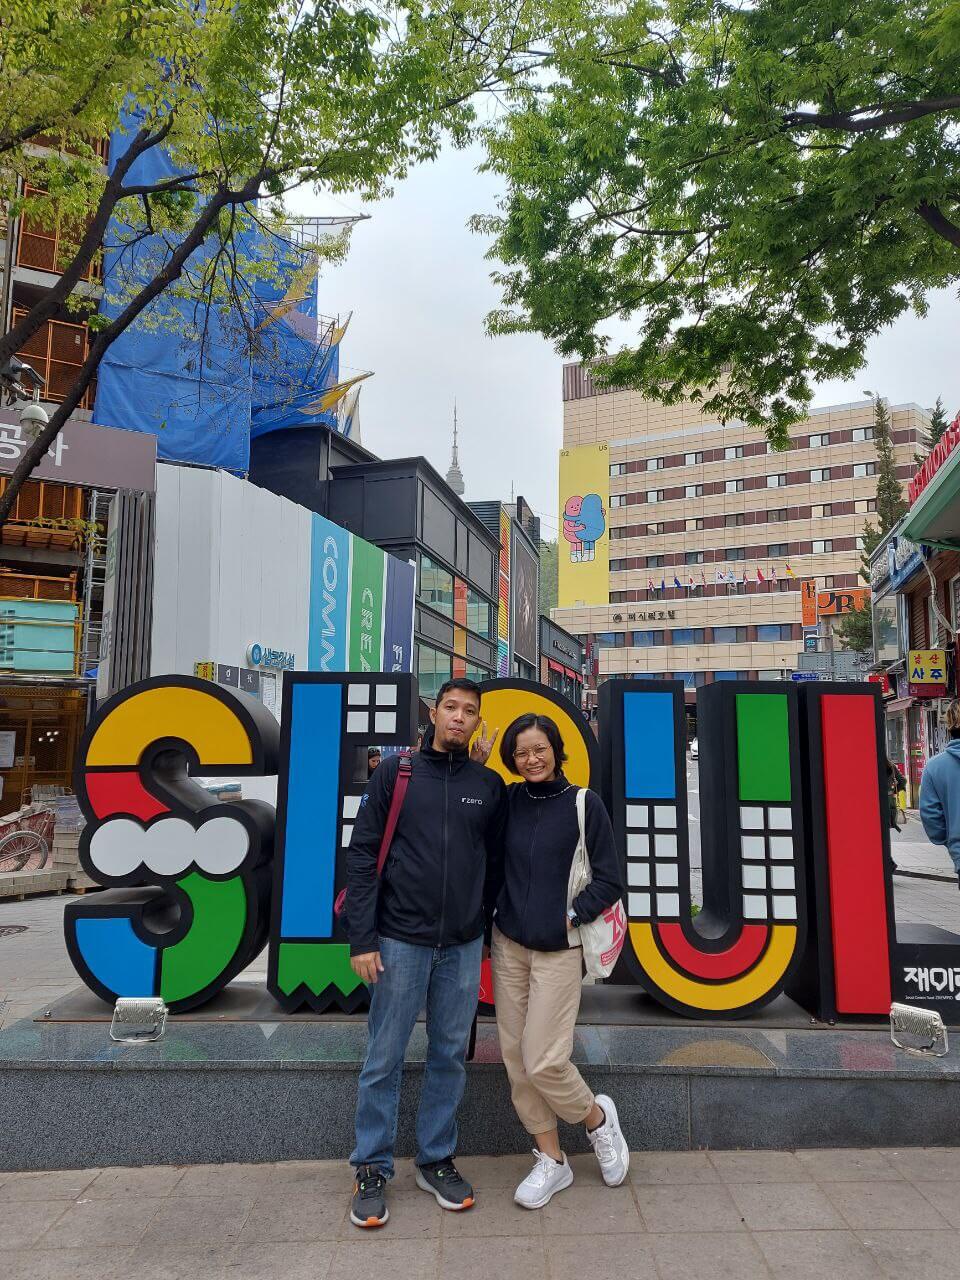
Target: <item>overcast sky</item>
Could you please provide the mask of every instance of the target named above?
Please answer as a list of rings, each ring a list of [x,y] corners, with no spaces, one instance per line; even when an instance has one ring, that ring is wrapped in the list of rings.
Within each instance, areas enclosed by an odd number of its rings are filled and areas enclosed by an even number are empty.
[[[495,209],[497,179],[475,172],[481,154],[446,150],[438,161],[415,171],[388,200],[370,205],[298,199],[297,211],[329,214],[364,211],[373,217],[355,228],[348,261],[320,277],[320,312],[354,316],[342,348],[341,369],[374,371],[360,397],[363,443],[382,457],[422,454],[444,475],[449,465],[454,398],[458,408],[462,467],[469,499],[509,499],[512,484],[544,519],[543,536],[555,536],[557,465],[562,430],[561,359],[546,341],[533,335],[491,338],[484,331],[484,316],[501,302],[490,276],[496,265],[485,258],[487,242],[465,226],[470,215]],[[868,365],[851,383],[824,383],[816,391],[815,406],[861,399],[863,387],[881,392],[893,403],[914,401],[926,407],[941,395],[951,418],[960,406],[960,304],[952,293],[933,296],[927,318],[908,317],[873,341]]]

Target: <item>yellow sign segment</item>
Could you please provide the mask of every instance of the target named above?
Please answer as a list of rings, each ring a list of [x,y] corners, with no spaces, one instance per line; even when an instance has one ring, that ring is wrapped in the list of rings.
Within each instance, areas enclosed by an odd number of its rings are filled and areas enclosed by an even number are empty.
[[[915,685],[940,686],[946,688],[948,680],[946,653],[942,648],[937,650],[910,650],[908,654],[909,663],[908,670],[908,684]]]
[[[608,445],[601,443],[561,451],[559,470],[559,544],[558,605],[563,607],[609,604],[609,545],[610,467]]]
[[[509,784],[519,781],[519,776],[507,770],[500,757],[500,743],[507,728],[519,716],[530,713],[547,716],[557,723],[568,760],[563,766],[564,775],[575,786],[586,787],[590,784],[589,758],[584,735],[591,732],[588,725],[572,706],[569,714],[551,701],[525,689],[501,688],[482,692],[481,717],[487,726],[488,734],[499,728],[499,736],[487,764]]]
[[[234,768],[253,763],[253,753],[246,730],[233,711],[215,696],[197,689],[177,687],[147,689],[120,704],[101,723],[91,740],[86,759],[86,766],[129,767],[138,765],[144,750],[153,742],[165,738],[184,740],[195,750],[202,766]]]
[[[630,938],[638,960],[655,984],[667,995],[694,1008],[715,1011],[731,1011],[748,1006],[760,999],[781,979],[793,956],[797,940],[797,930],[795,925],[773,925],[767,949],[755,967],[741,977],[722,982],[704,982],[679,973],[665,958],[657,945],[651,924],[643,922],[630,922],[629,927]]]

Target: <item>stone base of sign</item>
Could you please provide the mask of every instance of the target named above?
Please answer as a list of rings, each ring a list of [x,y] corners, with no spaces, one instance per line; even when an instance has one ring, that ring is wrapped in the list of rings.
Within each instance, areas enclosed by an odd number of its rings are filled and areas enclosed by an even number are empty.
[[[59,1023],[39,1017],[0,1031],[0,1098],[11,1123],[0,1127],[0,1170],[344,1158],[352,1148],[354,1102],[367,1031],[362,1022],[171,1022],[161,1042],[136,1048],[111,1042],[103,1022]],[[643,1150],[896,1146],[960,1144],[960,1112],[956,1105],[960,1060],[954,1050],[946,1059],[918,1059],[893,1048],[887,1031],[828,1027],[746,1029],[737,1024],[694,1028],[680,1021],[670,1026],[580,1025],[573,1056],[591,1087],[614,1097],[632,1149]],[[460,1119],[460,1152],[492,1155],[527,1151],[530,1141],[514,1117],[494,1026],[482,1024]],[[418,1025],[411,1040],[402,1096],[397,1155],[415,1154],[414,1124],[426,1050],[425,1029]],[[564,1146],[572,1152],[586,1149],[583,1129],[563,1127]]]

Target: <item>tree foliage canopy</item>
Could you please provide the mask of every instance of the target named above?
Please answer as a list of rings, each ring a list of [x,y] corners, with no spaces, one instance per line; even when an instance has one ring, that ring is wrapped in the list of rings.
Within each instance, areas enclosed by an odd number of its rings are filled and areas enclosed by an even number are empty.
[[[503,118],[488,130],[489,167],[507,181],[499,214],[474,219],[476,228],[492,234],[505,306],[489,318],[494,332],[534,330],[553,340],[562,354],[603,361],[597,377],[669,403],[693,395],[711,415],[764,427],[774,442],[784,444],[788,425],[804,416],[816,381],[848,377],[863,365],[867,340],[910,308],[923,314],[927,292],[960,280],[960,8],[954,0],[587,0],[578,16],[564,3],[550,73],[516,87]],[[618,319],[637,324],[637,341],[612,354],[604,336]]]
[[[23,458],[0,501],[1,525],[20,486],[80,400],[108,346],[165,292],[176,289],[203,303],[233,304],[239,284],[251,270],[270,271],[270,264],[242,262],[244,237],[258,221],[270,232],[284,226],[286,194],[298,187],[379,197],[414,164],[434,157],[445,134],[459,144],[471,135],[475,95],[501,85],[539,60],[527,50],[541,21],[531,0],[189,0],[19,0],[0,20],[0,197],[59,232],[61,276],[0,340],[0,367],[64,307],[90,311],[94,305],[82,284],[110,226],[122,236],[121,251],[150,243],[150,270],[138,266],[123,283],[124,297],[110,316],[90,315],[95,340],[70,392]],[[100,145],[122,120],[126,131],[106,170]],[[141,161],[162,149],[165,156],[163,175]],[[44,194],[24,194],[24,184]]]

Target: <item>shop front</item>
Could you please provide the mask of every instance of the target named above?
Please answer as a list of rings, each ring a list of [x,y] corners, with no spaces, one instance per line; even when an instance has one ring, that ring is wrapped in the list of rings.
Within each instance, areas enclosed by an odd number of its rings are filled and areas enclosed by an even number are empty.
[[[540,664],[540,681],[566,698],[579,709],[583,709],[583,673],[585,662],[585,650],[578,639],[555,624],[548,617],[540,616],[539,623]]]

